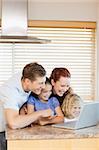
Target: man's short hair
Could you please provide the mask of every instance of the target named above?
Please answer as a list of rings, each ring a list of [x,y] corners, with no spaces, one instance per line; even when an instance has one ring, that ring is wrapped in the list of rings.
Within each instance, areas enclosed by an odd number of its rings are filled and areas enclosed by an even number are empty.
[[[28,78],[29,79],[32,81],[33,81],[37,78],[35,77],[44,77],[46,74],[46,72],[42,65],[41,65],[37,63],[31,63],[27,64],[23,69],[22,74],[22,79]]]

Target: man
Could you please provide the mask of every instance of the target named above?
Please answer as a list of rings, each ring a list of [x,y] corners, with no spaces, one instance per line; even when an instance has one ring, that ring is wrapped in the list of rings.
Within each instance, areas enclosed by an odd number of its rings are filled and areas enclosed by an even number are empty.
[[[37,112],[34,112],[30,114],[24,115],[20,115],[19,112],[20,107],[26,102],[31,91],[38,95],[44,87],[45,85],[46,76],[46,72],[44,68],[39,64],[35,63],[31,63],[29,64],[28,64],[24,67],[22,72],[21,74],[17,74],[15,75],[11,78],[4,84],[0,87],[0,133],[0,150],[6,150],[6,143],[4,135],[5,128],[5,124],[7,124],[10,128],[14,129],[26,127],[27,126],[41,117],[47,117],[51,116],[51,112],[52,113],[50,109],[45,110],[41,110]]]

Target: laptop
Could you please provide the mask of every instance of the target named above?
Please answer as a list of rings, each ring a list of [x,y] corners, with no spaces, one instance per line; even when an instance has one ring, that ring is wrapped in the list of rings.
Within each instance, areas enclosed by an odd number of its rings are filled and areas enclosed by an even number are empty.
[[[84,104],[84,105],[81,110],[80,114],[77,120],[72,121],[68,122],[66,122],[58,124],[54,124],[51,126],[59,128],[76,129],[75,130],[87,127],[89,127],[97,125],[99,122],[99,102],[97,101],[95,102],[93,102]]]

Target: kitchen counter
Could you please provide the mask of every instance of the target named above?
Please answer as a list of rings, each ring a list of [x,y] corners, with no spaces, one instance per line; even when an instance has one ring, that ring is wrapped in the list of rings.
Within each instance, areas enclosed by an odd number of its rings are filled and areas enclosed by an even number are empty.
[[[25,140],[27,139],[31,140],[34,139],[32,140],[38,139],[36,140],[41,139],[64,139],[75,138],[73,139],[81,138],[98,137],[99,137],[99,126],[96,126],[88,128],[81,129],[77,130],[73,130],[63,129],[53,127],[49,125],[48,126],[44,126],[34,125],[33,127],[29,127],[21,129],[13,130],[12,130],[8,128],[7,127],[6,138],[9,140],[23,140],[21,139]]]
[[[43,149],[52,150],[66,150],[66,147],[68,147],[68,149],[67,150],[86,150],[87,147],[87,150],[99,150],[99,125],[93,127],[76,130],[72,130],[56,128],[49,125],[47,126],[42,126],[34,125],[33,127],[29,127],[21,129],[13,130],[7,128],[6,132],[6,136],[8,145],[8,150],[33,150],[33,147],[35,147],[35,150],[45,150]]]

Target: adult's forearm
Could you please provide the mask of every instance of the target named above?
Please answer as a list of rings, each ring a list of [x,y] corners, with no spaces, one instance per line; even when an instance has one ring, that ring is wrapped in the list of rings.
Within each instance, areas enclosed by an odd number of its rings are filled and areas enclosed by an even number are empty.
[[[12,121],[8,122],[8,126],[13,129],[22,128],[27,126],[39,119],[41,115],[40,111],[36,112],[31,113],[33,114],[22,115],[20,115],[16,116],[13,120],[12,118]]]
[[[30,114],[23,115],[19,114],[19,112],[15,110],[9,109],[5,109],[5,118],[7,123],[10,128],[14,129],[21,128],[25,127],[39,119],[41,117],[47,117],[51,116],[52,112],[52,110],[50,109],[42,110],[34,112]]]

